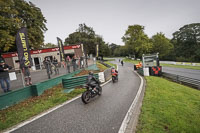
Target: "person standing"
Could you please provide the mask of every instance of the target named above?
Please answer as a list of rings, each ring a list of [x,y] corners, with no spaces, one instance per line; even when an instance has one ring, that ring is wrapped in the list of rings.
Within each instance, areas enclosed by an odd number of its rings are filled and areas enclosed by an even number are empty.
[[[67,70],[69,74],[70,72],[70,64],[71,60],[69,56],[67,56],[66,60],[67,66]]]
[[[124,63],[122,59],[121,62],[122,67]]]
[[[51,61],[47,58],[49,57],[45,57],[43,62],[43,66],[44,64],[46,71],[47,69],[47,73],[49,80],[51,78],[50,75],[52,74],[51,63]]]
[[[22,71],[24,75],[25,85],[27,86],[32,85],[31,79],[30,68],[32,66],[24,66],[22,69]]]
[[[11,91],[10,88],[10,83],[8,70],[12,69],[12,67],[5,63],[4,60],[1,60],[0,63],[0,81],[1,87],[5,93]],[[6,82],[6,87],[5,85]]]
[[[54,67],[53,66],[55,74],[59,74],[58,65],[58,61],[54,55],[54,57],[52,63]]]
[[[76,71],[76,61],[75,54],[72,59],[72,61],[73,71]]]

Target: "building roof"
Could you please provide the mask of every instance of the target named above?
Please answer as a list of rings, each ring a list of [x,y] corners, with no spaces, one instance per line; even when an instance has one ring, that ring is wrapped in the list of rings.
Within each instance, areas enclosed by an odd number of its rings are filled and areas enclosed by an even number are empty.
[[[30,53],[33,54],[37,54],[51,52],[59,51],[59,48],[57,47],[55,48],[50,48],[42,49],[34,50],[30,50]],[[2,54],[3,58],[7,58],[14,57],[18,56],[17,52],[12,52],[8,53],[4,53]],[[81,47],[80,45],[71,45],[69,46],[64,46],[64,50],[73,49],[77,49]]]

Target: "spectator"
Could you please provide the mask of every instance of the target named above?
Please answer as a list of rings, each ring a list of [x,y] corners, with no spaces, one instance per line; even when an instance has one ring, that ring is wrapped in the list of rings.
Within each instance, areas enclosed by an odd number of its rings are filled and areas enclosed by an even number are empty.
[[[10,88],[10,83],[8,70],[12,69],[12,67],[8,65],[3,61],[5,60],[1,60],[0,63],[0,81],[1,87],[5,93],[11,91]],[[4,81],[6,83],[6,87],[4,83]]]
[[[77,70],[76,69],[76,61],[75,54],[72,59],[72,61],[73,71]]]
[[[56,68],[58,64],[58,61],[55,57],[55,55],[52,62],[52,63]]]
[[[30,71],[30,67],[32,66],[26,66],[22,68],[22,71],[24,75],[25,85],[27,86],[32,85]]]
[[[0,62],[3,61],[5,62],[4,58],[2,56],[2,51],[0,49]]]
[[[70,64],[71,60],[69,56],[66,57],[67,69],[68,73],[70,73]]]

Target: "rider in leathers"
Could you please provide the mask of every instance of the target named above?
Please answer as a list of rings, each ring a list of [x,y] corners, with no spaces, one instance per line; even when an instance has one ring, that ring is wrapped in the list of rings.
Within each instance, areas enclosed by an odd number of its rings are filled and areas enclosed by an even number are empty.
[[[94,90],[95,92],[97,88],[98,90],[98,84],[99,82],[95,77],[93,73],[94,72],[89,72],[89,76],[87,78],[87,85],[91,86]]]

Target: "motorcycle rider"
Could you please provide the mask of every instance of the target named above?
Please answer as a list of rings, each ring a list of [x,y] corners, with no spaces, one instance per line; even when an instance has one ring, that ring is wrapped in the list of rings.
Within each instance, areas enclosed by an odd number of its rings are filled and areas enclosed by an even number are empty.
[[[93,90],[94,94],[97,90],[96,90],[98,87],[99,82],[95,77],[92,71],[90,71],[88,76],[87,79],[87,85],[88,85],[92,87],[94,91]]]
[[[112,76],[116,76],[116,79],[118,79],[118,72],[113,66],[111,69],[111,74]]]

